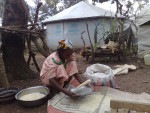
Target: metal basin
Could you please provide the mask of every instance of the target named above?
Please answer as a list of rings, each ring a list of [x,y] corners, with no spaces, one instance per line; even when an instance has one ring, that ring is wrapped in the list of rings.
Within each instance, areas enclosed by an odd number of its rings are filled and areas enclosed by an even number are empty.
[[[8,103],[13,102],[14,99],[15,101],[15,94],[19,91],[18,88],[13,87],[9,87],[7,88],[0,88],[0,103]]]
[[[27,107],[33,107],[38,106],[46,102],[47,100],[47,98],[49,94],[49,89],[47,87],[43,86],[33,86],[35,87],[30,87],[22,90],[18,92],[15,96],[15,97],[19,104],[20,104]],[[28,95],[31,95],[36,96],[32,94],[35,94],[36,93],[40,94],[45,95],[40,98],[34,99],[36,98],[32,99],[32,98],[29,99],[25,98],[27,99],[22,99],[22,97],[24,97]]]

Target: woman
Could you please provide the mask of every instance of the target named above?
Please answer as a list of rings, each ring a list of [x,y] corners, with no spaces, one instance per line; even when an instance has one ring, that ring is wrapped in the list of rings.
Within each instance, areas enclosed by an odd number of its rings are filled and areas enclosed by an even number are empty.
[[[67,83],[69,82],[73,75],[80,83],[86,81],[82,79],[81,78],[78,74],[78,72],[77,65],[75,61],[75,57],[73,53],[73,49],[72,44],[69,40],[65,39],[67,40],[63,40],[59,41],[59,45],[57,51],[48,56],[46,60],[44,62],[40,75],[41,79],[44,85],[45,84],[50,89],[51,97],[53,97],[56,93],[61,92],[62,92],[72,98],[75,98],[80,97],[69,91],[64,88]]]

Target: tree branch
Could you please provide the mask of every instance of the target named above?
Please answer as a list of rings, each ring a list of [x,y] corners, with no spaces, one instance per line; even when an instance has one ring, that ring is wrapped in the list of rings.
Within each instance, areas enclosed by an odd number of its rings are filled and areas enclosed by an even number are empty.
[[[90,37],[88,26],[87,21],[86,24],[88,35],[91,46],[92,52],[92,57],[91,62],[94,62],[95,56],[94,48]]]
[[[0,32],[5,32],[14,33],[15,35],[15,33],[28,34],[33,34],[31,35],[36,34],[40,34],[40,32],[36,31],[32,31],[25,29],[27,30],[21,30],[18,28],[19,29],[14,29],[6,27],[0,27]]]

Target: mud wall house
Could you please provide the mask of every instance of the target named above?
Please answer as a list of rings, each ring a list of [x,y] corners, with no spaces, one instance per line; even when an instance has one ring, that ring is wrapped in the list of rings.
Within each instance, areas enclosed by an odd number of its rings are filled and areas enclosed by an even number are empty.
[[[78,48],[83,47],[83,43],[81,39],[81,33],[84,31],[83,37],[85,41],[86,45],[90,45],[90,44],[87,31],[86,23],[88,24],[90,35],[93,45],[94,43],[94,31],[97,25],[98,32],[97,36],[98,38],[97,42],[98,41],[103,37],[103,33],[110,30],[112,22],[112,18],[116,17],[114,16],[115,14],[107,10],[95,6],[91,4],[86,3],[82,1],[75,5],[49,18],[42,23],[47,26],[47,30],[46,31],[48,40],[48,44],[51,49],[56,49],[58,44],[58,40],[65,39],[69,39],[73,42],[73,46],[76,48]]]
[[[136,22],[137,22],[138,28],[138,56],[141,58],[145,57],[143,56],[145,55],[149,53],[150,53],[150,5],[147,6],[143,8],[138,16],[138,18]]]

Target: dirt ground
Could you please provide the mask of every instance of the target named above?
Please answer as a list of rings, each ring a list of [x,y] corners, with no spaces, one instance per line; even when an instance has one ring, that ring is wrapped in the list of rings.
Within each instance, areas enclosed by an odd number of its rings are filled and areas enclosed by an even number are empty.
[[[142,67],[143,68],[139,68],[139,62],[138,64],[139,59],[132,57],[131,56],[127,58],[126,62],[120,61],[115,61],[117,60],[111,61],[113,60],[109,61],[108,60],[101,58],[97,58],[96,61],[98,63],[104,64],[110,66],[112,69],[114,65],[119,64],[132,64],[138,67],[137,68],[137,69],[138,70],[129,72],[127,75],[120,75],[116,76],[116,78],[118,85],[121,88],[118,90],[125,91],[135,93],[141,93],[145,92],[150,94],[150,66],[145,66],[143,62],[143,60],[140,60],[140,67]],[[38,107],[32,108],[26,108],[21,106],[15,101],[13,101],[13,102],[5,104],[0,104],[0,113],[46,113],[47,111],[47,103],[44,104]],[[38,75],[36,79],[21,80],[13,81],[11,84],[11,86],[16,87],[20,89],[23,89],[28,87],[37,85],[41,85],[41,80],[40,82],[39,77]],[[91,65],[86,62],[85,59],[79,56],[78,55],[77,61],[78,67],[80,72],[84,73],[86,69],[87,66]],[[41,69],[44,59],[45,61],[45,58],[39,54],[36,57],[39,65]],[[31,69],[35,70],[35,68],[32,62],[31,63]]]

